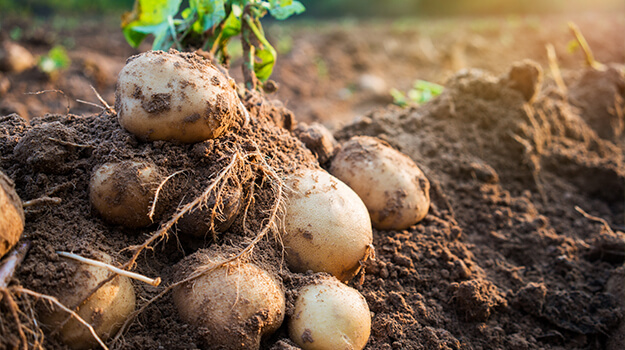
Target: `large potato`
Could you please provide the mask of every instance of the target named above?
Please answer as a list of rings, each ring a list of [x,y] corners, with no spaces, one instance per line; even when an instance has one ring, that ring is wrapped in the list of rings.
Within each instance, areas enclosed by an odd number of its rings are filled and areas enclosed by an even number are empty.
[[[183,321],[202,330],[202,336],[210,348],[221,349],[259,349],[261,338],[276,331],[282,323],[285,315],[285,298],[282,285],[271,275],[266,271],[251,263],[234,262],[208,272],[196,279],[176,287],[173,293],[174,302]],[[185,276],[189,275],[183,271],[177,275]],[[206,262],[206,268],[215,262]],[[180,266],[182,270],[190,268],[187,266]]]
[[[17,243],[24,229],[25,220],[21,200],[15,192],[12,181],[0,170],[0,258]]]
[[[149,213],[158,187],[163,178],[159,170],[153,163],[130,160],[129,161],[106,163],[99,167],[91,177],[90,186],[90,198],[93,206],[105,220],[111,223],[131,228],[143,227],[151,224]],[[162,204],[156,208],[162,209]]]
[[[430,202],[429,190],[430,186],[429,182],[417,165],[407,156],[391,147],[379,139],[366,136],[356,136],[345,143],[332,161],[330,172],[349,186],[358,194],[367,207],[374,227],[383,230],[399,230],[408,228],[423,219],[429,210]]]
[[[105,341],[116,332],[135,308],[135,293],[130,279],[123,276],[118,276],[104,285],[83,303],[80,306],[77,312],[82,319],[91,325],[100,338]],[[65,290],[54,296],[64,305],[70,307],[81,301],[94,288],[102,281],[107,278],[110,272],[106,269],[69,260],[67,264],[80,264],[71,279],[72,281]],[[72,317],[61,329],[59,334],[62,341],[73,349],[88,349],[98,345],[88,328]],[[44,312],[40,318],[43,323],[52,329],[56,329],[69,315],[64,311],[58,308],[53,308],[51,312]],[[95,258],[106,263],[111,263],[111,258],[106,253],[98,252]]]
[[[372,241],[372,230],[369,216],[366,207],[356,193],[343,183],[323,170],[313,169],[306,169],[293,174],[287,181],[287,187],[292,190],[289,194],[285,212],[284,225],[285,231],[282,238],[286,253],[286,260],[292,270],[299,272],[310,270],[314,272],[328,272],[343,281],[351,279],[360,269],[360,262],[367,259]]]
[[[214,138],[223,134],[234,121],[243,115],[233,81],[227,78],[207,61],[192,53],[183,54],[175,52],[150,51],[130,58],[119,74],[116,90],[116,109],[120,124],[127,130],[143,140],[174,140],[186,143],[192,143]]]
[[[365,298],[356,290],[343,284],[334,278],[327,277],[315,284],[307,285],[301,289],[295,303],[295,308],[292,316],[288,322],[290,338],[304,350],[326,350],[343,349],[358,350],[363,349],[369,338],[371,326],[371,315]]]

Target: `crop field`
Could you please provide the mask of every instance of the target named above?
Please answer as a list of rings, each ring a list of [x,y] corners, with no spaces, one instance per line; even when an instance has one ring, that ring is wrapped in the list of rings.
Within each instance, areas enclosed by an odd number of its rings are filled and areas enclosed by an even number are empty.
[[[453,1],[446,7],[433,1],[375,1],[136,0],[86,2],[29,0],[22,2],[0,1],[0,349],[451,349],[624,349],[625,340],[625,7],[618,1],[537,2],[533,10],[513,0],[506,7],[495,1]]]

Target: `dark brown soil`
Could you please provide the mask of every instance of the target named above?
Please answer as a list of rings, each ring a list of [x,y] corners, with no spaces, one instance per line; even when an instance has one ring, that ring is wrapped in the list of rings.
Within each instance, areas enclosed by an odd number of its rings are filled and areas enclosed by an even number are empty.
[[[186,203],[199,194],[210,178],[228,163],[235,147],[246,153],[260,149],[269,163],[287,173],[299,166],[317,166],[310,152],[289,133],[299,120],[344,126],[334,131],[340,142],[358,134],[378,137],[410,156],[430,179],[432,205],[426,218],[406,231],[373,231],[377,256],[351,284],[364,295],[372,312],[372,332],[367,349],[622,349],[624,345],[625,177],[623,126],[624,93],[623,16],[575,17],[600,61],[618,63],[601,72],[584,68],[581,54],[569,55],[565,48],[570,38],[563,18],[543,20],[537,27],[526,18],[517,27],[503,20],[479,27],[465,21],[454,27],[444,21],[430,27],[381,29],[373,27],[351,28],[336,26],[312,32],[295,32],[293,49],[279,60],[275,78],[282,85],[277,96],[295,113],[255,95],[245,102],[255,118],[249,126],[239,125],[219,139],[186,146],[165,142],[143,143],[122,129],[108,113],[88,114],[95,108],[71,102],[71,114],[65,114],[66,100],[57,94],[26,95],[22,92],[61,87],[70,97],[95,101],[87,85],[95,82],[106,101],[113,102],[114,77],[133,50],[124,49],[117,33],[107,41],[87,30],[76,39],[85,50],[72,53],[76,65],[53,81],[34,70],[8,75],[11,85],[0,100],[0,168],[14,181],[22,201],[46,196],[62,198],[62,202],[27,209],[24,239],[33,244],[12,283],[53,295],[67,280],[69,266],[54,252],[61,249],[90,257],[96,249],[108,252],[119,265],[131,256],[126,247],[142,243],[159,225],[133,231],[102,222],[89,204],[88,180],[95,167],[111,160],[147,159],[171,173],[186,170],[171,182],[183,188],[174,203]],[[145,309],[113,349],[208,349],[196,330],[180,321],[169,294]],[[149,276],[160,276],[166,285],[178,279],[172,266],[199,248],[220,245],[241,248],[251,238],[238,217],[229,232],[199,240],[179,235],[140,256],[136,270]],[[391,86],[406,90],[416,77],[445,84],[445,93],[423,106],[403,109],[387,105],[389,98],[358,81],[365,72],[378,75]],[[249,227],[258,230],[267,214],[264,210],[272,203],[271,185],[259,175],[256,203],[247,217]],[[539,78],[546,64],[544,44],[555,44],[569,91],[559,91],[547,71]],[[285,268],[277,272],[287,290],[287,315],[300,285],[315,276],[292,274]],[[7,309],[0,301],[0,348],[10,348],[20,340],[8,321]],[[252,259],[265,267],[280,258],[272,240],[264,240]],[[284,326],[262,344],[262,349],[295,349]],[[140,304],[163,289],[135,283]],[[23,41],[31,50],[43,52],[46,41]],[[46,348],[66,348],[47,332]],[[87,57],[97,57],[97,69],[87,70]],[[606,221],[607,225],[585,217],[575,207]],[[529,62],[512,63],[530,57],[540,64]],[[31,122],[8,112],[18,111]],[[25,297],[19,303],[28,310]]]

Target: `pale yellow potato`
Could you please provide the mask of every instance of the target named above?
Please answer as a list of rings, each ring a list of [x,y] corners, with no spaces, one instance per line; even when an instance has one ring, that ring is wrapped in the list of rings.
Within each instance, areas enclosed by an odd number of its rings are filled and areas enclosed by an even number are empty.
[[[234,88],[234,81],[227,78],[206,60],[192,53],[179,53],[173,50],[168,53],[160,51],[150,51],[131,57],[119,74],[116,89],[116,102],[115,106],[121,126],[143,140],[173,140],[185,143],[193,143],[215,138],[224,133],[235,121],[243,116],[240,101]]]
[[[14,42],[6,40],[0,45],[0,71],[4,71],[18,73],[22,72],[35,66],[37,63],[32,54],[24,47]]]
[[[344,144],[333,160],[329,172],[343,181],[359,195],[367,207],[374,227],[383,230],[398,230],[405,229],[417,223],[426,216],[430,206],[429,181],[412,159],[377,138],[365,136],[357,136],[352,138]]]
[[[158,187],[162,179],[159,169],[153,163],[130,160],[120,162],[106,163],[98,168],[92,175],[90,185],[90,197],[92,205],[105,220],[113,224],[122,225],[129,228],[145,227],[152,223],[148,215]],[[163,207],[158,205],[159,209]]]
[[[24,229],[25,221],[21,200],[15,191],[12,182],[4,173],[0,171],[0,257],[10,250],[18,241]]]
[[[364,348],[369,338],[371,327],[371,315],[365,298],[356,290],[340,282],[334,278],[326,277],[317,284],[307,285],[301,289],[296,300],[293,315],[288,319],[289,337],[304,350],[359,350]]]
[[[318,169],[305,169],[297,172],[287,180],[288,198],[285,211],[284,224],[285,232],[281,235],[286,253],[286,260],[292,271],[299,272],[313,271],[330,273],[343,281],[351,279],[360,269],[360,262],[368,259],[372,246],[372,231],[370,219],[365,205],[355,192],[342,182],[325,171]]]
[[[173,297],[181,319],[190,325],[203,329],[202,333],[205,341],[211,348],[224,349],[259,349],[261,338],[274,332],[282,325],[285,314],[285,297],[282,285],[268,272],[251,263],[234,262],[209,272],[194,280],[174,288]],[[212,262],[198,268],[206,268],[214,265]],[[189,276],[184,273],[178,273],[182,276]]]
[[[104,341],[113,336],[135,309],[136,298],[133,286],[129,278],[122,276],[118,276],[104,285],[83,303],[80,306],[77,312],[79,316],[93,327],[97,335]],[[109,271],[100,267],[96,267],[65,258],[61,258],[63,262],[78,265],[76,272],[72,277],[72,282],[66,285],[67,289],[61,291],[55,296],[64,306],[71,307],[82,300],[92,289],[109,276]],[[73,349],[87,349],[97,347],[97,342],[88,328],[72,317],[61,329],[59,335],[63,342]],[[40,314],[40,319],[50,330],[56,330],[69,314],[57,307],[53,307],[51,311]],[[110,256],[99,251],[93,259],[107,263],[111,263]]]

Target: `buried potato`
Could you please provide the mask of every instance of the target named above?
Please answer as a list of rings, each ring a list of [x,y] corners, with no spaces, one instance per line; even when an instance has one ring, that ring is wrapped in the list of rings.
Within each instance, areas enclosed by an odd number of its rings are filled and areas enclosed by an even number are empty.
[[[193,143],[215,138],[222,134],[244,114],[232,80],[226,77],[209,62],[194,54],[171,51],[169,53],[161,51],[150,51],[131,57],[119,74],[116,89],[116,107],[119,123],[127,130],[143,140],[170,140],[185,143]]]
[[[344,284],[332,277],[323,276],[317,283],[308,285],[299,290],[299,295],[296,300],[293,313],[288,322],[290,338],[304,350],[363,349],[369,338],[371,327],[371,315],[365,298],[356,290]]]
[[[145,227],[152,223],[149,215],[156,192],[162,177],[158,168],[151,162],[128,161],[107,163],[99,167],[91,177],[90,188],[90,197],[92,205],[105,220],[113,224],[122,225],[129,228]],[[162,205],[156,207],[161,210]]]
[[[18,241],[24,229],[25,220],[21,200],[15,192],[12,181],[0,170],[0,257],[10,250]]]
[[[285,297],[282,285],[270,273],[254,264],[236,261],[220,266],[218,262],[222,260],[221,256],[203,253],[199,251],[178,265],[178,276],[188,277],[201,271],[207,271],[195,279],[181,284],[174,289],[173,299],[181,319],[185,322],[201,331],[201,336],[210,348],[221,349],[259,349],[262,337],[274,333],[281,325],[285,315]]]
[[[294,272],[305,272],[309,270],[316,272],[328,272],[343,281],[351,279],[359,270],[362,262],[368,258],[372,248],[372,230],[369,216],[366,207],[356,193],[338,179],[323,170],[317,169],[305,169],[297,172],[288,179],[286,186],[292,190],[289,194],[285,211],[284,224],[285,231],[282,236],[287,262]]]
[[[133,286],[129,278],[122,276],[117,276],[100,288],[78,307],[77,313],[81,318],[93,327],[97,335],[104,341],[115,334],[134,310],[136,300]],[[64,263],[76,266],[76,270],[71,277],[66,289],[58,291],[54,295],[63,305],[71,307],[87,297],[89,292],[109,276],[109,271],[103,268],[63,259]],[[54,306],[51,310],[42,311],[40,318],[43,324],[53,330],[61,327],[59,334],[62,341],[73,349],[88,349],[97,346],[97,342],[90,332],[88,328],[72,317],[64,326],[63,323],[69,316],[66,312]],[[102,252],[96,252],[95,259],[108,264],[112,261],[110,256]]]
[[[357,136],[352,138],[345,143],[332,161],[330,172],[344,182],[358,194],[367,207],[374,227],[383,230],[399,230],[408,228],[423,219],[427,214],[430,204],[429,189],[430,185],[428,180],[416,164],[408,157],[377,138],[365,136]]]

